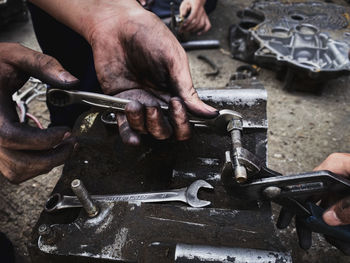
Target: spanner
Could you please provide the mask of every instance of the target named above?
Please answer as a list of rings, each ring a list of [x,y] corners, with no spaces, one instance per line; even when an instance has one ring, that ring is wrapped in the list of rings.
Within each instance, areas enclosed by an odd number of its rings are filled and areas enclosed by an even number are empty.
[[[54,89],[50,89],[47,94],[47,98],[50,103],[55,106],[62,107],[77,103],[84,104],[104,109],[111,111],[124,112],[126,106],[130,101],[130,100],[119,98],[112,96],[88,92],[68,90]],[[189,116],[189,122],[193,124],[198,127],[208,127],[213,128],[217,131],[222,132],[226,132],[227,124],[233,119],[242,119],[242,115],[239,113],[232,110],[227,109],[219,110],[219,114],[217,117],[210,119],[199,118],[194,116]],[[102,114],[102,121],[109,124],[117,124],[115,117],[110,120]],[[162,110],[166,112],[168,111],[168,105],[161,105]],[[243,123],[243,128],[252,126],[244,123]]]
[[[198,199],[197,195],[200,188],[213,189],[213,186],[203,180],[197,180],[188,187],[160,192],[142,193],[127,194],[115,195],[91,195],[92,200],[96,201],[105,202],[139,202],[143,203],[160,202],[180,201],[186,203],[192,207],[197,207],[195,208],[204,207],[210,205],[211,201],[202,200]],[[50,212],[54,212],[61,209],[78,207],[82,207],[82,205],[76,196],[63,196],[58,193],[56,193],[50,196],[45,205],[45,211]]]

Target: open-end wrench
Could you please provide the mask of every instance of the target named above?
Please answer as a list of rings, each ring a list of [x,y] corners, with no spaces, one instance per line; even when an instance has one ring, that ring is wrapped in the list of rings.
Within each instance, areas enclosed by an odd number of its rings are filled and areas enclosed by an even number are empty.
[[[119,98],[112,96],[100,94],[89,92],[75,91],[71,90],[50,89],[47,94],[47,98],[50,103],[55,106],[62,107],[77,103],[84,104],[108,110],[107,113],[111,113],[111,111],[113,116],[113,111],[120,112],[124,112],[126,106],[130,101],[130,100]],[[214,129],[219,132],[226,132],[227,124],[233,119],[242,119],[241,114],[232,110],[225,109],[219,111],[219,115],[217,117],[210,119],[199,118],[194,116],[193,115],[189,116],[189,122],[199,127],[209,127]],[[113,117],[102,115],[102,121],[109,124],[117,124],[116,119]],[[161,105],[162,110],[166,112],[168,111],[168,105]],[[252,127],[243,123],[243,128],[248,127]]]
[[[127,194],[115,195],[91,195],[92,200],[100,202],[118,202],[122,201],[127,202],[139,202],[144,203],[157,202],[161,202],[178,201],[186,203],[193,207],[204,207],[210,205],[211,201],[202,200],[198,199],[197,195],[200,188],[212,189],[214,187],[203,180],[197,180],[188,187],[160,192],[142,193]],[[53,212],[61,209],[78,207],[82,207],[82,205],[76,196],[63,196],[58,193],[56,193],[50,196],[45,205],[45,211],[49,212]]]

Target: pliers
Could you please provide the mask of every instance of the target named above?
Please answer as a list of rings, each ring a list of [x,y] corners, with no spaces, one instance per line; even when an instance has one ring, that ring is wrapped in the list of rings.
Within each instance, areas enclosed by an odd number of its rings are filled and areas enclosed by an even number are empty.
[[[284,210],[296,215],[303,223],[307,227],[314,232],[323,234],[345,242],[350,243],[350,225],[340,226],[330,226],[325,223],[322,218],[324,209],[311,202],[312,197],[330,193],[334,193],[346,195],[350,195],[350,180],[329,171],[316,171],[304,173],[288,175],[283,175],[266,167],[264,163],[256,156],[244,148],[236,149],[238,162],[247,169],[248,176],[247,180],[241,183],[234,180],[234,168],[235,164],[231,161],[230,154],[226,153],[226,161],[221,176],[223,182],[228,192],[234,196],[248,200],[265,200],[272,201],[282,206]]]

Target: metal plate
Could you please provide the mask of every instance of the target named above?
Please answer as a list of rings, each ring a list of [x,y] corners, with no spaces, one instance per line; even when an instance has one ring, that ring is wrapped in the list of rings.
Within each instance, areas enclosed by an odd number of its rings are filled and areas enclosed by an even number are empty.
[[[212,204],[209,208],[195,209],[180,203],[148,204],[137,205],[130,203],[117,203],[106,205],[100,204],[102,211],[99,217],[90,219],[79,209],[70,209],[54,214],[42,213],[34,230],[31,244],[29,248],[32,260],[37,263],[46,262],[104,262],[110,260],[121,262],[164,262],[164,253],[170,249],[168,245],[158,253],[150,253],[151,249],[149,245],[157,242],[175,245],[179,243],[199,245],[250,248],[280,251],[285,249],[274,234],[275,230],[271,217],[270,204],[253,202],[231,197],[226,193],[220,179],[220,173],[224,160],[224,152],[231,149],[230,137],[215,134],[205,129],[195,129],[191,140],[184,142],[177,142],[170,140],[159,142],[148,137],[144,138],[142,146],[135,148],[124,146],[115,132],[115,127],[107,127],[103,125],[97,113],[87,113],[81,117],[74,131],[79,135],[80,146],[78,150],[65,165],[63,174],[53,192],[72,196],[69,183],[75,178],[81,179],[91,194],[109,194],[153,191],[185,187],[195,180],[204,179],[215,187],[215,191],[200,191],[200,199],[210,200]],[[242,81],[223,89],[206,89],[198,90],[200,97],[209,104],[219,108],[228,108],[242,113],[245,120],[251,123],[260,123],[259,128],[250,128],[243,131],[243,145],[266,162],[267,127],[266,112],[266,92],[258,81],[250,79]],[[55,233],[52,238],[39,237],[37,233],[38,226],[44,224],[51,226]],[[169,262],[174,262],[170,255]]]

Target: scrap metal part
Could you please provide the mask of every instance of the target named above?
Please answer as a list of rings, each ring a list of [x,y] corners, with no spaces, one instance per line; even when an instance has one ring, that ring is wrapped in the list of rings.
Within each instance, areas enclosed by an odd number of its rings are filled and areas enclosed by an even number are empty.
[[[311,84],[317,85],[326,80],[344,74],[350,74],[350,62],[348,56],[350,48],[350,31],[349,26],[350,8],[328,3],[316,2],[279,3],[279,1],[255,2],[251,8],[242,10],[237,14],[241,19],[239,23],[230,29],[230,44],[233,57],[245,61],[257,63],[262,66],[276,68],[280,70],[279,74],[285,73],[285,88],[293,87],[292,82],[306,80],[305,88]]]
[[[206,128],[197,128],[193,130],[193,136],[189,141],[177,142],[170,140],[159,142],[145,135],[141,147],[127,147],[115,133],[115,128],[104,125],[96,116],[87,128],[85,119],[91,120],[89,112],[82,116],[75,129],[77,133],[80,146],[71,158],[65,165],[63,173],[53,192],[71,196],[70,182],[76,178],[82,180],[91,195],[106,194],[147,192],[186,187],[196,180],[202,179],[214,186],[214,191],[201,191],[198,198],[212,202],[209,208],[193,208],[180,203],[155,203],[139,204],[124,202],[96,202],[100,212],[93,218],[88,217],[84,210],[77,208],[51,213],[43,211],[34,229],[29,249],[32,261],[37,263],[64,262],[151,262],[176,263],[171,247],[175,248],[177,243],[198,246],[257,249],[279,251],[287,251],[276,236],[269,203],[237,199],[227,194],[220,177],[221,169],[225,161],[225,151],[231,149],[231,138],[216,133]],[[266,110],[267,93],[256,79],[246,79],[231,82],[229,86],[221,89],[198,89],[199,96],[207,103],[219,109],[227,108],[242,113],[247,124],[242,133],[242,145],[266,162],[267,129]],[[174,244],[161,250],[159,245],[154,253],[155,242],[162,244]],[[85,126],[84,133],[79,133],[81,123]]]

